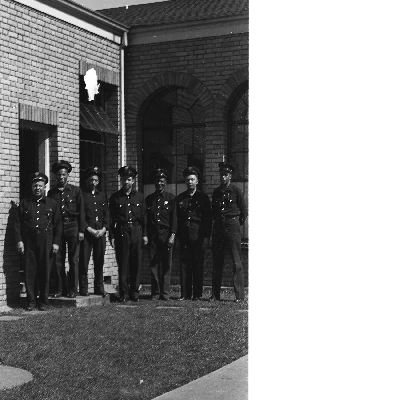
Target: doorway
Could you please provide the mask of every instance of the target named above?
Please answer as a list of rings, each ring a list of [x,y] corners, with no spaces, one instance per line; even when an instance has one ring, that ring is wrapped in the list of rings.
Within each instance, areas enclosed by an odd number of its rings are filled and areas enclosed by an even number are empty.
[[[29,197],[31,193],[30,175],[38,171],[44,173],[50,178],[49,155],[49,138],[51,134],[50,127],[49,125],[21,120],[19,133],[20,153],[20,198]]]

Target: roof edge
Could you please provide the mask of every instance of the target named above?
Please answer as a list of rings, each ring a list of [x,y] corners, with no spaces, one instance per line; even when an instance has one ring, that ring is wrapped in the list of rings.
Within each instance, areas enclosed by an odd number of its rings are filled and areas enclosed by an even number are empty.
[[[180,40],[196,39],[208,37],[229,35],[249,32],[249,19],[247,15],[242,14],[228,17],[221,17],[210,19],[173,23],[145,25],[135,25],[131,27],[128,36],[128,47],[137,45]]]
[[[129,31],[129,27],[121,23],[107,17],[95,11],[82,6],[72,1],[68,0],[35,0],[57,10],[64,12],[72,16],[103,29],[107,30],[115,34],[122,34]]]

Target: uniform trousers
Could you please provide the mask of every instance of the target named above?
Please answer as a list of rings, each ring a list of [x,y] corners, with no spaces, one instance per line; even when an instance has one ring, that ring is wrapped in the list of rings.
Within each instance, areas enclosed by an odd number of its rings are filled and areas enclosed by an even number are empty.
[[[193,298],[201,298],[203,290],[203,267],[204,261],[203,238],[199,231],[199,225],[190,225],[182,230],[179,237],[180,245],[181,298],[190,299],[193,293]]]
[[[104,293],[103,276],[104,257],[106,245],[106,240],[105,235],[99,238],[94,237],[91,233],[85,232],[84,239],[80,245],[79,266],[79,288],[80,292],[88,293],[88,268],[91,255],[93,251],[94,280],[94,294],[100,294]]]
[[[80,243],[78,237],[78,227],[77,222],[63,222],[63,231],[61,237],[61,241],[59,250],[56,254],[55,261],[55,291],[66,295],[67,293],[76,292],[76,288],[78,283],[78,278],[77,274],[78,270],[79,248]],[[68,280],[67,279],[65,267],[65,257],[66,259],[67,245],[68,247],[68,261],[69,265]]]
[[[240,300],[244,300],[244,276],[241,255],[241,239],[240,224],[238,218],[231,218],[224,221],[220,220],[215,221],[212,239],[213,271],[212,288],[212,296],[218,300],[220,299],[220,293],[226,248],[229,252],[232,259],[232,268],[233,282],[236,298]]]
[[[53,257],[52,248],[53,235],[51,230],[28,234],[24,240],[24,255],[25,281],[28,306],[31,307],[36,307],[36,294],[39,290],[39,306],[43,306],[48,304],[49,286],[49,280],[51,268],[51,262]]]
[[[119,285],[120,297],[127,299],[130,297],[134,299],[139,299],[139,292],[142,252],[142,229],[141,225],[131,225],[125,224],[123,225],[117,225],[115,232],[115,248],[119,274]],[[129,287],[128,284],[128,274],[129,276]]]
[[[168,248],[169,229],[166,229],[155,230],[149,232],[149,248],[150,260],[151,282],[151,293],[152,297],[159,296],[164,299],[168,299],[170,291],[170,284],[172,265],[172,260],[173,248]]]

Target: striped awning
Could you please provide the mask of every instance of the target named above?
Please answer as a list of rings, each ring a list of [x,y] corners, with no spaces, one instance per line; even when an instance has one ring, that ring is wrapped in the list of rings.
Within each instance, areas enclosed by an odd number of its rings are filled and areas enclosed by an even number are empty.
[[[86,103],[80,103],[80,125],[85,129],[112,134],[119,135],[120,133],[107,115],[102,108],[93,106],[93,105]]]

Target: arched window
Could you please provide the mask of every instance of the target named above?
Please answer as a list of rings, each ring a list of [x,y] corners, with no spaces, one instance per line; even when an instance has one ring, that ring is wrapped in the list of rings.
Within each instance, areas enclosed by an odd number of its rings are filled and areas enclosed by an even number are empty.
[[[148,106],[145,112],[143,120],[143,168],[144,190],[145,195],[154,191],[153,183],[151,179],[151,173],[154,166],[167,169],[170,176],[170,184],[169,191],[176,194],[186,189],[182,173],[187,166],[194,165],[204,172],[205,152],[205,120],[204,111],[199,99],[189,91],[178,87],[172,88],[162,88]]]
[[[245,82],[236,89],[228,113],[228,160],[235,168],[232,181],[242,190],[247,202],[248,196],[248,185],[249,141],[248,110],[249,111],[248,82]],[[242,240],[243,244],[248,243],[248,223],[246,222],[242,229]]]

